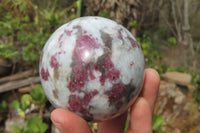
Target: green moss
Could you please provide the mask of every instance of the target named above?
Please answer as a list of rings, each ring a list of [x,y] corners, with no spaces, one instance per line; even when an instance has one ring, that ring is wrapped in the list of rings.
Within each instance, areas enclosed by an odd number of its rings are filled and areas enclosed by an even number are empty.
[[[110,17],[110,12],[107,10],[103,10],[100,14],[101,17],[108,18]]]

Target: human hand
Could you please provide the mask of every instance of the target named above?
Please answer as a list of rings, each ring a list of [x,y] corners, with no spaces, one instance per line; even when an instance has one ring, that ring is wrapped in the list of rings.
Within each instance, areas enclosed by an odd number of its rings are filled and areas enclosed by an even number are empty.
[[[158,73],[154,70],[149,68],[145,70],[145,77],[143,87],[141,93],[135,102],[131,107],[130,114],[130,123],[128,128],[127,133],[152,133],[152,116],[155,103],[157,96],[158,91],[160,82],[160,78]],[[51,114],[51,119],[55,126],[59,129],[60,133],[92,133],[92,132],[87,122],[83,119],[74,113],[64,109],[55,109]],[[120,116],[108,121],[100,122],[99,125],[98,129],[98,133],[123,133],[124,128],[127,116],[127,113],[125,113]]]

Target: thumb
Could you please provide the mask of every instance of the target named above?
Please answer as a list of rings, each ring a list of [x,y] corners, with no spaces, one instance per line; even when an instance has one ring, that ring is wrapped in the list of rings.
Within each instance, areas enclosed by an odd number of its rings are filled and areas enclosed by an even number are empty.
[[[55,109],[51,114],[51,119],[54,124],[58,129],[60,132],[61,133],[92,133],[88,124],[86,121],[74,113],[64,109]]]

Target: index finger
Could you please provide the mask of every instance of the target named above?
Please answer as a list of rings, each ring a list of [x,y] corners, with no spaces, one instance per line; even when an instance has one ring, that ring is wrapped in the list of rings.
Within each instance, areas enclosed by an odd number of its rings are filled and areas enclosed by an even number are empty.
[[[160,77],[157,71],[153,69],[149,68],[145,70],[145,76],[144,83],[140,96],[145,98],[149,104],[152,110],[153,111],[155,103],[157,96],[160,83]]]

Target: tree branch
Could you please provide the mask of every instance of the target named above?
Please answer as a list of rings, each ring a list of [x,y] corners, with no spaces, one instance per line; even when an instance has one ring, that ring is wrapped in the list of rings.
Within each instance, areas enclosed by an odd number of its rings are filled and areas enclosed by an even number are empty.
[[[30,78],[19,80],[13,81],[5,83],[1,85],[0,86],[0,93],[6,92],[12,90],[20,88],[26,86],[33,84],[39,83],[40,82],[40,78],[38,77],[28,77]]]

